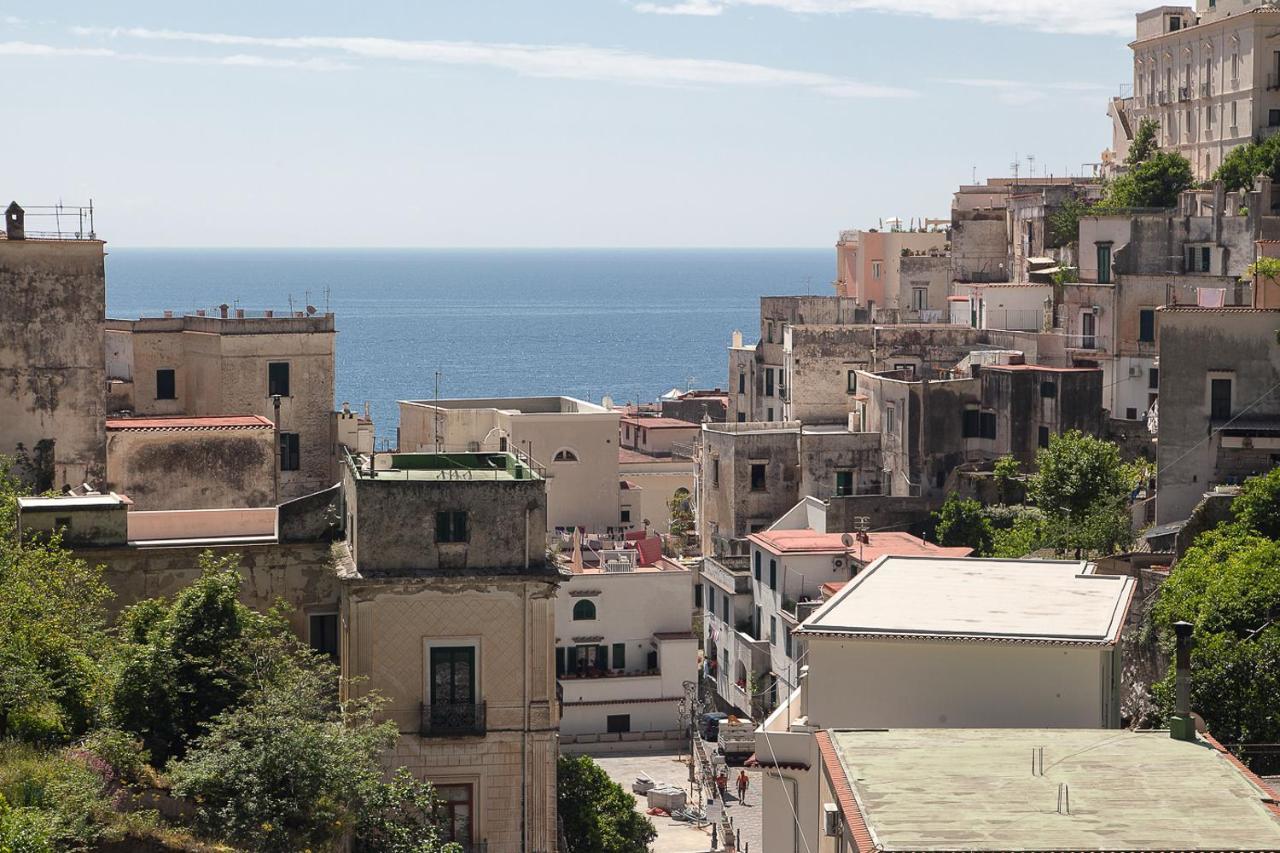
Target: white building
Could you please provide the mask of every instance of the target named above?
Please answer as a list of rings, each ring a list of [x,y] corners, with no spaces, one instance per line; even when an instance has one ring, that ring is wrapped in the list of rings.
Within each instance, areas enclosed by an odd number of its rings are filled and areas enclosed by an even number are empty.
[[[594,753],[652,747],[676,747],[684,735],[678,719],[678,704],[685,695],[685,684],[697,681],[697,640],[692,631],[692,570],[665,557],[648,566],[639,566],[636,550],[603,553],[603,568],[567,568],[568,575],[556,597],[556,670],[561,693],[560,743],[565,751]]]
[[[935,558],[883,557],[861,572],[803,623],[795,635],[808,642],[808,661],[798,687],[757,732],[757,758],[764,766],[764,849],[771,851],[819,850],[818,751],[812,732],[827,728],[993,727],[1116,728],[1120,725],[1120,635],[1135,587],[1131,578],[1096,574],[1088,562]]]
[[[486,452],[517,452],[530,457],[545,472],[548,500],[548,530],[580,527],[592,532],[607,533],[630,528],[621,522],[618,446],[619,413],[572,397],[551,397],[400,401],[399,447],[401,451]]]

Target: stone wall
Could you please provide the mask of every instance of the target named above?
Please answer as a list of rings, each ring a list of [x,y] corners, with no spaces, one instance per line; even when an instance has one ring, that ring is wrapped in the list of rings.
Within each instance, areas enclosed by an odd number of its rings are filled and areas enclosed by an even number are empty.
[[[275,481],[276,451],[274,430],[267,426],[262,428],[221,430],[215,429],[163,430],[139,429],[110,430],[107,434],[107,477],[106,488],[130,496],[136,510],[212,509],[273,506],[275,502]]]

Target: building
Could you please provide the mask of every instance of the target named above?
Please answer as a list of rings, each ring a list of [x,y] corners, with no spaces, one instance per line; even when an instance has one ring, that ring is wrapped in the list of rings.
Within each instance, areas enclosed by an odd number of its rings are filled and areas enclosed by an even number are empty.
[[[762,782],[764,805],[764,849],[779,851],[817,850],[820,838],[803,814],[816,817],[821,809],[819,787],[821,759],[813,732],[821,729],[1028,727],[1113,729],[1120,726],[1120,638],[1133,597],[1134,581],[1127,577],[1097,574],[1087,562],[904,557],[879,558],[826,601],[794,633],[808,644],[808,659],[797,688],[757,730],[757,759],[768,767]]]
[[[55,211],[70,222],[81,221],[84,212],[77,208],[34,208],[26,212],[14,202],[6,211],[4,233],[0,235],[0,389],[7,401],[0,411],[0,454],[22,457],[18,473],[26,476],[39,491],[97,483],[105,472],[104,414],[106,378],[102,357],[105,311],[104,244],[91,229],[70,232],[36,231],[35,225],[53,224]],[[32,220],[32,229],[27,229],[27,215],[49,217]]]
[[[385,712],[401,733],[391,761],[434,783],[451,818],[450,838],[489,852],[557,850],[556,775],[558,712],[554,666],[556,590],[562,576],[546,557],[547,482],[524,458],[506,453],[410,453],[348,459],[342,484],[348,550],[336,570],[343,589],[337,623],[345,692],[378,692],[390,700]]]
[[[797,628],[823,601],[823,588],[838,588],[884,555],[966,557],[970,548],[943,548],[903,532],[845,533],[825,531],[825,508],[820,505],[815,509],[822,530],[774,527],[748,536],[749,559],[715,558],[704,562],[703,577],[707,611],[703,621],[706,662],[704,674],[721,707],[731,708],[753,719],[762,719],[795,688],[808,650],[804,641],[793,636]],[[796,506],[807,508],[812,498]],[[714,568],[706,569],[705,562],[714,562]]]
[[[1159,309],[1159,411],[1157,441],[1156,524],[1186,520],[1204,495],[1219,485],[1238,484],[1251,475],[1263,473],[1280,464],[1280,350],[1280,308],[1166,306]]]
[[[692,569],[666,557],[646,562],[642,552],[627,550],[602,551],[596,565],[575,564],[570,558],[560,564],[568,574],[556,598],[556,672],[561,692],[560,742],[562,750],[591,753],[642,748],[677,748],[686,736],[679,718],[679,705],[686,695],[685,685],[697,682],[697,638],[692,632]]]
[[[715,422],[724,422],[727,418],[728,394],[720,389],[697,389],[681,392],[674,390],[659,400],[659,413],[661,417],[674,418],[694,423],[701,423],[705,418]]]
[[[400,401],[399,447],[402,451],[487,452],[517,451],[532,458],[546,473],[548,502],[547,530],[580,528],[596,533],[625,529],[620,521],[619,412],[569,397],[508,398]]]
[[[877,310],[919,312],[943,308],[940,304],[930,305],[931,288],[927,278],[921,278],[919,268],[912,276],[910,267],[904,275],[903,261],[914,256],[945,255],[948,240],[945,231],[881,231],[873,229],[841,231],[837,244],[837,274],[835,289],[837,296],[851,298],[874,315]]]
[[[654,457],[667,457],[678,455],[688,458],[692,455],[692,447],[701,429],[700,423],[669,417],[651,417],[639,415],[627,415],[619,418],[620,436],[620,447]]]
[[[654,456],[628,449],[620,449],[618,453],[619,476],[624,486],[620,494],[619,527],[625,531],[647,529],[655,533],[664,534],[671,533],[672,500],[691,502],[695,487],[695,462],[682,448],[680,455]],[[691,445],[687,450],[691,455],[694,451]]]
[[[223,304],[213,316],[202,310],[191,314],[106,321],[107,410],[115,417],[264,417],[279,427],[279,498],[293,498],[330,487],[339,479],[334,420],[336,334],[333,315],[301,312],[276,317],[272,311],[256,317]]]
[[[897,728],[882,730],[828,730],[817,733],[821,766],[820,807],[803,815],[814,853],[867,853],[879,850],[1018,851],[1105,850],[1149,851],[1280,850],[1280,817],[1274,791],[1213,740],[1187,742],[1158,731],[1103,732],[1093,729],[1018,728],[1014,729]]]
[[[106,488],[129,495],[136,510],[183,510],[273,507],[278,503],[277,464],[278,441],[274,424],[263,416],[230,417],[172,417],[107,419],[106,424],[107,459]]]
[[[1275,133],[1280,126],[1280,71],[1270,39],[1280,20],[1280,13],[1271,5],[1247,0],[1196,0],[1196,6],[1161,6],[1136,15],[1136,39],[1129,44],[1133,52],[1133,97],[1112,99],[1109,108],[1113,126],[1112,157],[1122,162],[1142,120],[1150,117],[1161,125],[1157,140],[1162,149],[1183,153],[1192,164],[1196,180],[1208,181],[1232,148]]]

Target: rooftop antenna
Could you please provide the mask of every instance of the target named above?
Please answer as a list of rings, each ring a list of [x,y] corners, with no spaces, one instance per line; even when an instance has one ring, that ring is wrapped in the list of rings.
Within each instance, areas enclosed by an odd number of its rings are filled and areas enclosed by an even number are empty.
[[[330,313],[330,286],[326,285],[324,290],[325,296],[325,312],[326,314]]]
[[[1029,164],[1029,178],[1034,178],[1035,174],[1035,162],[1036,158],[1035,155],[1027,155],[1027,159]]]
[[[291,317],[294,312],[294,302],[291,292],[288,297],[289,311]]]
[[[1012,173],[1012,177],[1016,183],[1019,176],[1020,166],[1020,157],[1015,153],[1015,157],[1009,167]]]
[[[434,374],[435,382],[434,398],[435,406],[433,413],[433,444],[436,454],[440,453],[439,422],[440,416],[439,405],[439,389],[442,373],[437,369]]]
[[[972,176],[971,185],[977,185],[976,174],[976,164],[972,166]]]

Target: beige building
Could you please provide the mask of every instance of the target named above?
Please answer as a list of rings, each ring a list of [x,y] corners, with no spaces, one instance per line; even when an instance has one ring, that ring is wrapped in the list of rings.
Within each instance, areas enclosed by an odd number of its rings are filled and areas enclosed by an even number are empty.
[[[693,458],[681,455],[658,457],[622,448],[619,452],[619,478],[628,486],[620,491],[619,525],[624,531],[648,528],[652,532],[663,534],[670,533],[671,509],[670,503],[682,491],[688,501],[695,492],[696,468]]]
[[[884,557],[865,569],[813,613],[794,633],[808,644],[807,668],[795,690],[757,731],[757,756],[770,765],[763,777],[763,849],[780,853],[819,849],[823,799],[820,786],[820,757],[814,731],[833,728],[1024,727],[1115,729],[1120,726],[1120,637],[1133,596],[1132,578],[1099,574],[1086,562],[902,557]]]
[[[248,316],[223,306],[218,316],[194,315],[106,321],[106,362],[109,412],[120,417],[188,416],[262,416],[279,425],[280,497],[285,500],[332,486],[337,478],[333,415],[335,387],[335,331],[333,315]]]
[[[489,853],[551,853],[557,849],[556,778],[558,710],[554,663],[556,590],[562,575],[546,558],[546,481],[522,458],[506,453],[415,453],[350,459],[344,472],[344,515],[350,551],[337,568],[342,587],[338,632],[345,689],[379,692],[390,700],[386,713],[402,732],[391,761],[432,782],[444,800],[450,839]]]
[[[40,491],[97,482],[105,472],[103,419],[105,377],[102,355],[105,308],[104,243],[89,233],[40,232],[26,227],[26,212],[14,203],[6,213],[6,229],[0,236],[0,392],[6,403],[0,410],[0,454],[12,456],[23,450],[27,464],[19,473],[26,474]]]
[[[929,278],[918,270],[903,275],[903,260],[913,256],[944,256],[949,241],[945,231],[880,231],[874,230],[851,230],[841,232],[837,244],[837,275],[835,286],[837,296],[850,298],[873,313],[877,310],[919,312],[944,309],[944,305],[930,302],[937,297],[931,290]]]
[[[1162,148],[1182,153],[1191,163],[1197,180],[1208,180],[1231,148],[1280,131],[1280,53],[1273,41],[1280,26],[1280,11],[1268,3],[1251,0],[1197,0],[1196,6],[1161,6],[1139,14],[1133,43],[1133,97],[1112,99],[1109,107],[1113,125],[1112,157],[1123,161],[1142,118],[1154,118],[1160,125],[1158,141]]]
[[[620,522],[619,413],[584,401],[566,397],[507,398],[400,401],[399,447],[402,451],[485,452],[517,451],[532,458],[545,474],[548,506],[546,530],[577,528],[603,533],[625,528]]]

